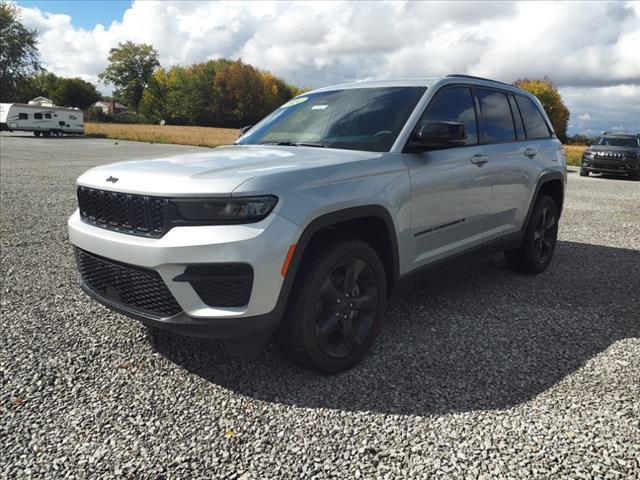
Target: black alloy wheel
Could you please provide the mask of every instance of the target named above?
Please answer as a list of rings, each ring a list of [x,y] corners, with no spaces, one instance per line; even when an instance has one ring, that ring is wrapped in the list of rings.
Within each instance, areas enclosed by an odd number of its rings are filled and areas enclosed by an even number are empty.
[[[545,264],[549,259],[553,252],[555,245],[557,234],[557,223],[555,215],[550,206],[546,206],[542,210],[534,230],[533,237],[534,257],[539,264]]]
[[[316,306],[314,324],[314,330],[319,347],[324,353],[334,358],[346,358],[359,350],[369,335],[375,321],[378,290],[376,275],[371,266],[361,259],[353,257],[342,262],[333,269],[325,278],[320,289]]]
[[[305,366],[309,366],[324,373],[336,373],[350,368],[359,362],[371,348],[378,334],[386,306],[387,290],[385,269],[375,250],[366,243],[358,240],[342,240],[311,248],[303,260],[296,278],[283,321],[276,336],[276,341],[283,352],[292,360]]]
[[[521,272],[537,274],[545,270],[552,260],[556,245],[558,230],[559,211],[555,201],[547,195],[542,195],[537,201],[530,216],[521,245],[515,250],[505,252],[505,259],[511,267]]]

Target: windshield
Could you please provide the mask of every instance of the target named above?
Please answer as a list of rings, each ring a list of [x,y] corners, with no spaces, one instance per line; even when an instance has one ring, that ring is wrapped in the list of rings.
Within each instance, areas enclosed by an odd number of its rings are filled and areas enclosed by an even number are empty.
[[[640,146],[640,141],[638,138],[631,136],[604,136],[598,138],[594,145],[610,146],[621,147],[635,147]]]
[[[385,88],[363,88],[339,90],[301,95],[291,100],[273,112],[253,128],[251,132],[238,140],[237,144],[266,144],[297,145],[382,152],[389,150],[418,102],[426,90],[426,87],[387,87]]]

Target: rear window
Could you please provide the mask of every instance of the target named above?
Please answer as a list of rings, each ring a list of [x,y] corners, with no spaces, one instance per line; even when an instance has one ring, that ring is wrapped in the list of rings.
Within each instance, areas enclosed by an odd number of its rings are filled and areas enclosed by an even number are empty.
[[[497,91],[482,89],[478,89],[477,94],[482,114],[482,138],[485,143],[496,143],[514,141],[516,137],[512,115],[508,100],[505,93]]]
[[[527,138],[531,139],[550,138],[551,134],[549,129],[542,115],[537,107],[530,98],[519,95],[517,95],[516,98],[518,106],[522,115],[526,131]]]

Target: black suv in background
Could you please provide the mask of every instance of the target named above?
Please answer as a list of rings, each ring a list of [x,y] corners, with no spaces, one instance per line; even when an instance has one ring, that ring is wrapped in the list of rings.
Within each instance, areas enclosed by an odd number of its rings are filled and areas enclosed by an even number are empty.
[[[640,135],[626,134],[617,134],[605,133],[596,140],[583,154],[582,163],[580,170],[580,176],[587,176],[591,173],[601,173],[621,175],[627,175],[636,180],[640,180]]]

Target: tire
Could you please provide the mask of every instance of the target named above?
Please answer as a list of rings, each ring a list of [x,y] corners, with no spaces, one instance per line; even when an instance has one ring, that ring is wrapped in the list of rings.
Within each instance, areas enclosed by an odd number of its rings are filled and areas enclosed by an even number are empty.
[[[330,244],[319,251],[301,265],[301,270],[296,279],[283,322],[275,338],[282,352],[296,363],[313,368],[324,373],[336,373],[349,369],[358,363],[370,349],[378,334],[386,306],[387,288],[384,266],[375,251],[366,243],[356,240],[347,240]]]
[[[580,175],[582,177],[588,177],[589,175],[589,171],[583,168],[580,168],[579,176]]]
[[[526,273],[537,274],[543,272],[549,265],[553,257],[557,240],[559,214],[557,205],[551,197],[542,194],[537,200],[530,217],[521,246],[516,250],[505,252],[505,257],[508,265],[517,270]]]
[[[631,179],[636,181],[640,181],[640,170],[639,170],[634,173],[629,175]]]
[[[33,134],[34,136],[39,137],[40,137],[41,133],[40,131],[34,131]]]
[[[51,132],[49,131],[43,131],[42,133],[43,137],[49,137],[51,136]]]
[[[63,135],[63,131],[61,130],[56,130],[55,132],[55,136],[58,137],[62,137]]]

